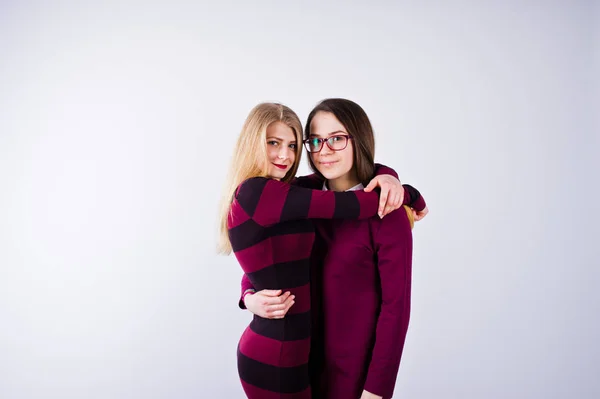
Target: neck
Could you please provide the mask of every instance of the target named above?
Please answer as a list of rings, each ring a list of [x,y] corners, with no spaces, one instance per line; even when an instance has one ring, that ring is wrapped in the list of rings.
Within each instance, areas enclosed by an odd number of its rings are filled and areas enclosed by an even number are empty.
[[[355,186],[359,184],[360,182],[356,176],[356,173],[352,172],[335,179],[331,179],[327,181],[327,185],[330,190],[335,191],[341,192],[346,191]]]

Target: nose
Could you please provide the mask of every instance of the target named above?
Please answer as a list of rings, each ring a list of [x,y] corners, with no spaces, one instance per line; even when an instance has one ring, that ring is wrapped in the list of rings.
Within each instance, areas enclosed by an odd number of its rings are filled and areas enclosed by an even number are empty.
[[[321,155],[329,155],[333,153],[334,151],[330,149],[326,142],[324,142],[320,152]]]
[[[286,146],[282,146],[278,154],[278,158],[282,160],[284,160],[290,157],[289,151],[290,153],[291,149],[290,148]]]

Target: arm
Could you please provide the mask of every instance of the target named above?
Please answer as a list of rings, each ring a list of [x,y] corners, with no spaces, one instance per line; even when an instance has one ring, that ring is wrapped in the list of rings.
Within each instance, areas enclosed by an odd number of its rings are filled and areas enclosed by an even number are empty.
[[[364,388],[367,392],[387,398],[392,396],[397,376],[410,316],[411,271],[412,263],[412,235],[406,212],[394,212],[380,222],[380,227],[375,236],[375,248],[377,255],[378,270],[380,275],[382,300],[380,313],[377,321],[375,342]]]
[[[238,305],[240,309],[246,309],[246,306],[244,301],[245,299],[245,295],[247,294],[256,292],[255,288],[245,273],[244,272],[241,282],[241,294]]]
[[[279,319],[284,318],[288,311],[295,302],[295,296],[289,291],[282,294],[282,290],[269,290],[265,289],[257,292],[251,281],[245,273],[241,281],[242,293],[239,302],[240,309],[247,309],[252,313],[263,318],[274,319]]]
[[[236,200],[252,220],[263,227],[272,226],[281,222],[306,219],[363,219],[371,217],[377,213],[379,198],[376,192],[353,191],[349,192],[340,192],[316,190],[312,190],[294,186],[272,179],[258,177],[249,179],[242,183],[236,194]]]
[[[296,177],[291,183],[292,185],[301,187],[305,188],[314,189],[318,190],[322,188],[324,180],[315,173],[305,176]]]
[[[407,205],[416,210],[417,211],[422,211],[426,206],[425,201],[417,189],[407,184],[403,184],[402,187],[404,190],[403,202],[399,205]],[[395,170],[384,165],[375,163],[375,176],[381,176],[388,175],[392,176],[397,179],[399,179],[397,174]]]

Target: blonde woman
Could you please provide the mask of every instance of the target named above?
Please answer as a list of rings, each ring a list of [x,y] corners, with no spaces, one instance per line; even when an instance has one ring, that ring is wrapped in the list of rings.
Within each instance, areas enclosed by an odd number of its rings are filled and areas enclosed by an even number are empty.
[[[298,167],[302,145],[302,128],[299,118],[291,109],[281,104],[265,103],[256,106],[249,114],[237,142],[226,185],[220,213],[220,251],[225,254],[234,253],[243,270],[257,290],[269,289],[289,291],[295,304],[287,313],[285,318],[272,319],[255,316],[238,343],[238,370],[245,393],[250,399],[303,399],[311,397],[308,367],[311,331],[309,261],[314,238],[314,228],[310,219],[365,219],[375,216],[379,209],[379,195],[375,192],[358,191],[344,192],[313,190],[291,185]],[[393,199],[392,209],[399,207],[401,187],[397,180],[388,197]]]

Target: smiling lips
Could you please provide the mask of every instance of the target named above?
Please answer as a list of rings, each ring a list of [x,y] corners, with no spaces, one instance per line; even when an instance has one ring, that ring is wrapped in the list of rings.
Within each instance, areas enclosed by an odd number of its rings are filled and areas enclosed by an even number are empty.
[[[287,169],[288,166],[286,165],[277,164],[273,163],[273,165],[274,165],[280,169]]]
[[[320,165],[325,166],[331,166],[337,162],[338,161],[329,161],[327,162],[319,162]]]

